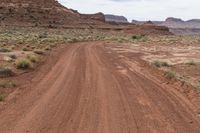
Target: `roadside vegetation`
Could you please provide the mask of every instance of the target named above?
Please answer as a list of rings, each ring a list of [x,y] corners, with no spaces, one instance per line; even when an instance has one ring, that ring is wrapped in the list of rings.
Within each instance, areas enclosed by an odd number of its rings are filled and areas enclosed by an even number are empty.
[[[105,32],[100,30],[90,29],[58,29],[36,28],[8,27],[0,27],[0,57],[2,61],[0,63],[0,80],[6,78],[10,78],[20,73],[26,72],[35,67],[47,56],[48,56],[49,52],[53,50],[60,45],[65,45],[72,44],[77,42],[90,41],[96,41],[115,42],[120,45],[127,44],[133,44],[134,49],[136,43],[139,47],[139,50],[141,50],[141,46],[144,46],[143,50],[149,50],[149,46],[148,48],[144,47],[152,44],[158,45],[150,49],[153,51],[146,51],[149,52],[154,52],[158,46],[163,46],[167,45],[173,46],[173,48],[179,44],[182,46],[186,46],[190,44],[199,44],[200,36],[149,36],[138,34],[125,34],[122,32],[112,32],[114,31]],[[173,66],[166,61],[162,61],[157,59],[154,62],[150,61],[152,65],[160,69],[165,69],[167,70],[165,74],[166,78],[170,79],[177,78],[178,73],[172,70]],[[0,88],[15,87],[15,85],[12,85],[12,81],[8,82],[10,83],[4,82],[0,84]],[[191,60],[184,64],[187,66],[194,66],[187,68],[192,68],[198,66],[198,62]],[[4,100],[5,95],[0,92],[0,102],[1,100],[1,96]],[[193,86],[197,86],[195,87],[198,88],[198,83],[193,83]],[[170,51],[170,49],[163,49],[167,51]]]
[[[196,65],[196,63],[192,60],[186,63],[187,65],[192,66]]]
[[[177,77],[177,76],[176,72],[171,71],[167,71],[166,73],[165,71],[165,76],[166,78],[171,80],[172,79],[176,79]]]
[[[60,45],[64,45],[71,44],[78,42],[87,41],[96,41],[100,40],[104,41],[127,42],[131,42],[132,40],[131,35],[126,35],[120,32],[105,32],[100,30],[90,29],[53,29],[34,27],[35,28],[21,27],[0,27],[0,85],[0,101],[3,101],[9,91],[5,90],[5,88],[15,88],[16,84],[12,81],[15,77],[13,76],[19,76],[17,75],[22,74],[25,72],[29,72],[29,70],[32,70],[45,60],[45,59],[49,54],[49,52],[53,50]]]
[[[4,100],[5,96],[4,97],[1,93],[0,96],[0,102],[2,102]]]
[[[13,88],[17,86],[13,81],[2,80],[1,82],[0,80],[0,88]]]
[[[18,60],[16,63],[16,64],[17,69],[23,69],[23,70],[27,69],[31,67],[31,62],[27,59],[20,59],[22,60]]]
[[[133,35],[132,38],[133,42],[139,42],[137,41],[144,42],[146,41],[146,39],[145,35],[142,35],[138,34],[140,35]]]
[[[3,68],[0,68],[0,77],[9,77],[15,74],[14,73],[10,68],[5,68],[7,67]]]
[[[162,67],[170,67],[170,65],[166,62],[157,60],[153,62],[153,65],[159,68]]]

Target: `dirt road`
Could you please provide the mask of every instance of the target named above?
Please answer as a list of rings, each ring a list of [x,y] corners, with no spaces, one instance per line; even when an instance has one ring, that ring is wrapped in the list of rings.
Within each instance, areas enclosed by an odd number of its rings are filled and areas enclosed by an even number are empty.
[[[137,72],[140,68],[136,65],[128,65],[127,62],[126,57],[118,54],[114,49],[112,50],[98,42],[86,43],[75,44],[70,47],[66,51],[55,64],[45,77],[30,90],[30,92],[25,94],[16,100],[16,102],[10,105],[0,113],[0,133],[23,133],[27,132],[34,133],[115,133],[200,133],[200,125],[198,116],[194,114],[191,103],[185,98],[180,96],[180,94],[173,91],[173,88],[164,86],[156,82],[153,78],[149,78]]]

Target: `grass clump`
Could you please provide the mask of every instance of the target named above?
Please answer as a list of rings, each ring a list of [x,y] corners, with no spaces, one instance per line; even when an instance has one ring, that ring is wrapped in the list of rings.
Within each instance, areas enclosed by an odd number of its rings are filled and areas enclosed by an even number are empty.
[[[193,60],[188,62],[185,64],[192,66],[196,65],[196,64]]]
[[[166,78],[171,80],[172,79],[176,78],[176,73],[171,71],[169,71],[165,73],[165,76]]]
[[[21,59],[23,60],[18,60],[16,64],[17,69],[27,69],[31,67],[31,65],[30,61],[26,59]]]
[[[4,101],[5,96],[4,98],[4,96],[0,94],[0,102]]]
[[[9,68],[0,68],[0,77],[8,77],[13,75],[14,74],[12,70]]]
[[[170,66],[167,62],[159,61],[154,61],[153,64],[154,66],[159,67],[170,67]]]
[[[43,39],[43,38],[47,38],[48,36],[49,35],[45,32],[40,34],[39,34],[38,38]]]
[[[144,38],[144,35],[133,35],[132,38],[134,40],[140,40]]]
[[[25,51],[29,51],[29,49],[28,48],[24,48],[21,50]]]
[[[44,55],[45,52],[42,50],[34,50],[34,53],[40,55]]]
[[[17,59],[17,56],[13,54],[11,55],[7,55],[12,59]]]
[[[38,61],[38,57],[34,55],[28,55],[27,58],[28,59],[33,63],[39,62]]]
[[[193,87],[197,89],[200,89],[200,84],[192,84]]]
[[[52,49],[50,47],[46,47],[45,50],[48,51]]]
[[[14,82],[10,81],[1,81],[0,83],[0,87],[3,88],[13,88],[17,86]]]

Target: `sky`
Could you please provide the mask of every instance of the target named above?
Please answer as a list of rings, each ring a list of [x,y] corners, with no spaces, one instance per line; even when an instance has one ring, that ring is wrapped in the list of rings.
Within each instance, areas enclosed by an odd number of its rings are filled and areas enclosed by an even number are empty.
[[[156,20],[161,21],[159,20],[164,20],[168,17],[172,17],[181,18],[184,20],[194,19],[200,19],[200,0],[58,0],[60,3],[69,8],[71,8],[77,10],[81,13],[94,13],[101,12],[105,14],[109,14],[122,15],[126,17],[130,21],[134,19],[135,20],[145,21],[152,20]]]

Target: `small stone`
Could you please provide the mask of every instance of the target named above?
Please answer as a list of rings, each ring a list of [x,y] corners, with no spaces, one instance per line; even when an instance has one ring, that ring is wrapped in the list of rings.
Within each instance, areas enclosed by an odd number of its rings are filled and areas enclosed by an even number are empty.
[[[9,62],[11,62],[13,59],[10,57],[6,56],[2,58],[4,59],[2,60]]]

